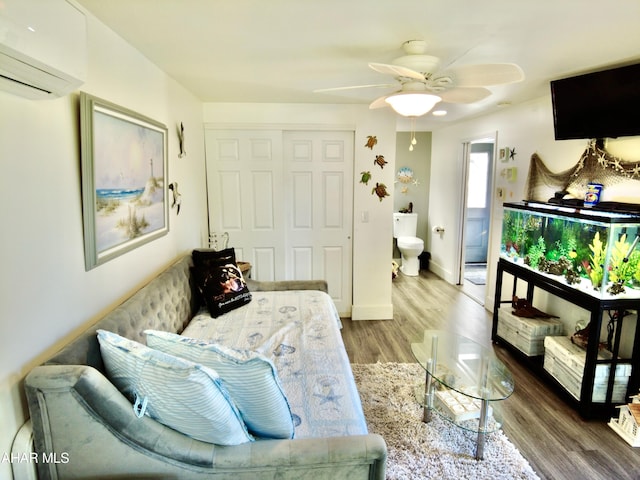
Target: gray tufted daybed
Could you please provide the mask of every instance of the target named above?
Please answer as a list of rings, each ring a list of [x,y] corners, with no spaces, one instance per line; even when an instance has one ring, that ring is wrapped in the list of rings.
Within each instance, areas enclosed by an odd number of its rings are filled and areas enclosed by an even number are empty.
[[[102,478],[173,479],[209,478],[258,479],[385,479],[386,443],[379,435],[368,434],[361,406],[340,333],[340,325],[335,310],[324,281],[247,282],[253,296],[250,303],[217,318],[211,318],[203,307],[191,276],[192,255],[185,255],[126,301],[89,328],[44,364],[31,371],[25,381],[37,458],[57,458],[65,461],[37,462],[38,475],[42,479]],[[272,358],[297,422],[293,439],[261,439],[231,446],[224,446],[196,440],[145,415],[136,416],[130,400],[117,389],[107,376],[96,333],[97,329],[106,330],[144,344],[146,329],[182,333],[188,328],[199,338],[239,348],[253,348]],[[273,313],[270,328],[266,318]]]

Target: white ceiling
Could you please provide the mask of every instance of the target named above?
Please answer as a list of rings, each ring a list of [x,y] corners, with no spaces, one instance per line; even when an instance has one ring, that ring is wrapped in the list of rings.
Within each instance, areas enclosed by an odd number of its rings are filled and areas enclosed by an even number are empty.
[[[405,40],[420,39],[428,41],[428,53],[440,57],[444,66],[498,62],[518,63],[527,77],[522,83],[489,88],[494,94],[473,105],[441,105],[450,112],[446,117],[421,119],[420,127],[430,128],[496,109],[501,102],[519,103],[549,93],[549,80],[623,64],[640,62],[640,0],[371,0],[76,0],[204,102],[333,103],[352,103],[365,104],[394,90],[376,88],[314,94],[313,89],[353,85],[388,83],[389,78],[368,68],[368,62],[388,63],[402,54],[401,45]]]

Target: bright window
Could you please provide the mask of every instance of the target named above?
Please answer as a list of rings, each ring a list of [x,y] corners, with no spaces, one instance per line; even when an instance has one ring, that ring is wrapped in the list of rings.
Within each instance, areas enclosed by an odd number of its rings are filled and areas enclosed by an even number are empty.
[[[487,152],[470,153],[469,171],[467,197],[467,208],[486,208],[487,198],[487,190],[488,178],[487,180],[489,156]]]

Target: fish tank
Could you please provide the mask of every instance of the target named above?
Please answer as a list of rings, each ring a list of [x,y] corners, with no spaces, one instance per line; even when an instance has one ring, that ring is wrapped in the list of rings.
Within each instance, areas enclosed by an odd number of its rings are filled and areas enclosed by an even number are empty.
[[[534,202],[504,203],[500,257],[504,259],[535,271],[599,298],[640,298],[640,213],[607,211],[589,208],[577,208]]]

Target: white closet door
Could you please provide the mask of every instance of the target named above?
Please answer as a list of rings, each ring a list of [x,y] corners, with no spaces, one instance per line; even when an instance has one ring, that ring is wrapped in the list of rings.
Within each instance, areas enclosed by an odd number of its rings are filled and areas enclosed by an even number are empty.
[[[229,232],[229,246],[234,246],[238,259],[252,262],[252,278],[259,280],[287,280],[326,279],[329,286],[329,291],[341,315],[350,316],[352,300],[352,228],[354,157],[353,132],[335,132],[243,130],[206,130],[205,134],[210,228],[212,232]]]
[[[286,234],[285,240],[286,270],[288,278],[303,279],[324,279],[328,281],[329,292],[341,314],[350,314],[352,299],[352,220],[353,198],[353,133],[341,131],[335,132],[287,131],[284,135],[283,147],[284,151]]]
[[[209,223],[211,232],[229,232],[229,246],[234,246],[238,260],[250,261],[252,265],[251,276],[257,280],[279,280],[285,278],[283,197],[282,178],[282,135],[281,131],[217,130],[205,130],[205,137],[209,215]]]

